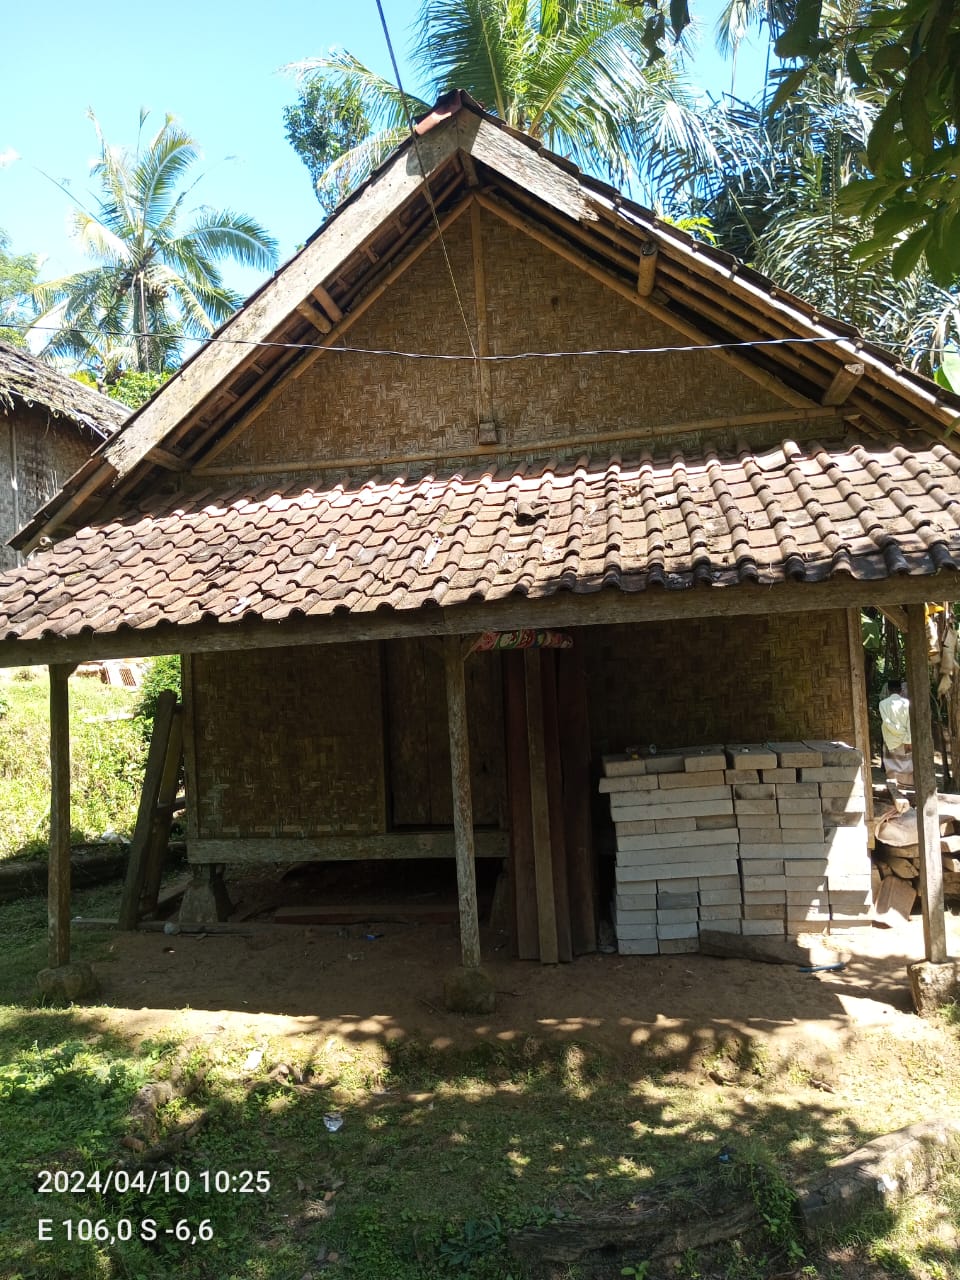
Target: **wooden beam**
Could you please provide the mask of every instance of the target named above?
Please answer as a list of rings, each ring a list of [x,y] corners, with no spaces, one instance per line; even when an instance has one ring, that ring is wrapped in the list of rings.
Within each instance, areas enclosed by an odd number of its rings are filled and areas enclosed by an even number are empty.
[[[896,605],[882,605],[877,608],[902,634],[906,635],[909,625],[907,615],[905,609]]]
[[[432,830],[421,832],[400,831],[372,833],[368,835],[336,835],[304,838],[277,836],[249,837],[187,837],[187,856],[190,864],[233,863],[247,865],[317,861],[382,861],[433,858],[452,858],[456,856],[454,831]],[[473,836],[476,857],[503,858],[509,854],[509,834],[501,831],[475,830]]]
[[[194,470],[195,475],[206,477],[243,477],[251,475],[285,474],[331,470],[342,471],[377,463],[380,467],[405,466],[422,462],[432,463],[467,458],[526,458],[535,451],[544,450],[551,457],[556,450],[583,446],[586,438],[581,434],[545,439],[520,439],[488,445],[470,443],[461,448],[388,455],[374,453],[344,458],[315,459],[223,466],[198,464]],[[752,425],[817,423],[821,427],[841,426],[843,420],[837,410],[815,406],[808,408],[775,410],[649,425],[590,434],[590,447],[602,443],[644,443],[654,440],[661,442],[668,437],[711,430],[727,429],[741,431]]]
[[[176,710],[177,696],[174,691],[165,688],[158,696],[139,807],[129,853],[128,866],[119,911],[119,927],[127,931],[135,928],[139,915],[140,898],[146,873],[147,854],[161,787],[167,772],[167,756]],[[177,761],[179,765],[179,735]]]
[[[486,208],[504,221],[522,231],[585,273],[628,300],[638,305],[661,322],[689,339],[696,345],[712,345],[717,341],[697,326],[650,298],[644,298],[623,281],[568,247],[559,236],[546,232],[534,222],[501,203],[481,193],[477,193],[476,198]],[[788,403],[801,408],[811,405],[812,401],[748,359],[732,351],[718,349],[709,352]]]
[[[528,746],[524,661],[522,651],[501,653],[504,694],[504,707],[510,835],[509,870],[514,922],[514,937],[517,959],[536,960],[538,956],[538,934]]]
[[[648,240],[643,243],[640,253],[637,276],[637,293],[642,297],[649,297],[653,292],[656,283],[657,265],[659,251],[658,244],[652,240]]]
[[[918,842],[925,956],[929,963],[942,963],[947,960],[943,885],[937,793],[930,702],[930,686],[924,604],[907,604],[908,630],[906,640],[906,653]]]
[[[821,403],[826,406],[833,406],[843,404],[863,377],[865,370],[865,365],[860,362],[851,362],[843,365],[838,369],[830,384],[821,397]]]
[[[231,652],[275,648],[537,627],[554,628],[739,616],[758,616],[871,606],[893,601],[960,600],[960,574],[945,571],[861,582],[839,577],[822,583],[789,583],[625,592],[611,588],[593,592],[557,591],[538,599],[517,595],[500,600],[447,607],[289,619],[283,622],[249,620],[174,626],[167,624],[144,630],[122,629],[105,634],[75,634],[62,639],[0,640],[0,667],[86,661],[172,653]]]
[[[321,285],[317,285],[311,292],[313,296],[334,323],[338,323],[343,319],[344,313],[326,289]]]
[[[559,954],[551,845],[548,783],[544,730],[544,715],[540,651],[534,648],[524,650],[528,745],[536,894],[538,916],[539,959],[543,964],[559,963]]]
[[[295,307],[297,312],[301,315],[319,332],[323,334],[329,333],[333,327],[333,323],[325,312],[310,299],[305,299]]]
[[[470,209],[471,223],[471,240],[474,275],[477,353],[481,358],[477,363],[478,391],[478,424],[493,422],[490,370],[485,358],[489,355],[485,274],[480,207],[476,201],[471,201]]]
[[[48,962],[51,967],[66,965],[70,960],[70,925],[71,879],[70,844],[71,831],[70,810],[70,749],[68,680],[74,665],[57,663],[49,666],[50,753],[51,781],[50,836],[48,882]]]
[[[861,611],[857,609],[846,609],[849,666],[851,678],[851,697],[855,744],[863,754],[861,773],[865,797],[865,809],[869,832],[873,830],[869,823],[873,816],[873,801],[871,751],[868,698],[861,621]]]
[[[450,752],[462,960],[466,968],[478,968],[481,960],[476,885],[476,871],[463,653],[461,636],[447,635],[444,644],[444,661]]]

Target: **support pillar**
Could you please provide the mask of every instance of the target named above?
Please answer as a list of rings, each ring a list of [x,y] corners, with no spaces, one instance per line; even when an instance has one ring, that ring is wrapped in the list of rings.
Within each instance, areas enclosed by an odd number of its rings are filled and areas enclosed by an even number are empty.
[[[48,878],[48,944],[49,964],[51,968],[67,965],[70,959],[71,854],[69,701],[68,680],[74,666],[67,664],[50,664],[49,669],[51,794]]]
[[[462,957],[464,969],[479,968],[480,953],[472,801],[471,792],[463,649],[461,637],[447,634],[444,638],[444,660],[451,764],[455,844]]]
[[[907,617],[906,652],[918,841],[925,955],[927,962],[939,964],[947,960],[942,868],[930,696],[930,685],[924,604],[908,604],[906,608]]]

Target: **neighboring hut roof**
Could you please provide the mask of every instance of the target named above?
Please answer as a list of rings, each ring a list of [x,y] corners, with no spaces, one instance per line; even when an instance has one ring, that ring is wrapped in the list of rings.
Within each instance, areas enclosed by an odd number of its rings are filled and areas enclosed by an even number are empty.
[[[16,539],[21,550],[92,519],[107,500],[145,493],[163,470],[177,473],[208,462],[309,364],[331,346],[472,201],[633,302],[694,346],[723,346],[722,358],[796,410],[837,406],[849,428],[879,439],[944,440],[952,449],[960,399],[904,367],[889,353],[866,342],[853,326],[827,317],[730,256],[697,241],[482,110],[468,95],[459,91],[445,98],[418,127],[420,137],[408,140],[343,204],[312,239],[142,408]]]
[[[0,407],[11,412],[18,401],[28,406],[37,406],[53,417],[63,419],[89,432],[100,441],[108,440],[128,418],[130,411],[126,406],[59,372],[25,350],[0,342]]]
[[[875,584],[894,577],[901,592],[906,578],[960,567],[960,460],[941,445],[915,453],[901,447],[799,445],[786,440],[780,448],[757,455],[745,447],[731,456],[673,454],[668,460],[586,457],[557,467],[529,465],[409,479],[403,474],[321,492],[303,486],[240,488],[196,507],[174,498],[155,501],[105,526],[79,532],[0,581],[0,639],[33,640],[149,631],[165,624],[187,626],[327,618],[341,612],[435,615],[435,608],[587,595],[608,587],[629,595],[664,587],[670,597],[697,587],[823,583],[836,578]]]

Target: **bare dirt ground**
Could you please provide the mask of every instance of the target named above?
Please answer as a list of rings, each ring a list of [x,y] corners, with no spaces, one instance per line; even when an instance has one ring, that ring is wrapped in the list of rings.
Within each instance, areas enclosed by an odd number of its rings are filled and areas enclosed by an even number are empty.
[[[705,1057],[733,1041],[758,1047],[769,1060],[796,1061],[828,1078],[856,1075],[856,1055],[921,1051],[930,1027],[913,1013],[905,966],[924,954],[920,920],[896,930],[862,929],[829,942],[851,956],[843,971],[808,974],[793,966],[692,956],[664,957],[585,956],[568,965],[546,966],[509,959],[501,938],[486,933],[482,940],[485,965],[497,990],[497,1011],[486,1018],[448,1014],[442,1002],[442,975],[460,960],[455,926],[384,924],[368,927],[251,925],[240,935],[118,934],[97,969],[103,988],[104,1020],[137,1037],[175,1029],[190,1034],[254,1036],[333,1036],[372,1047],[410,1038],[439,1048],[525,1040],[591,1043],[608,1052],[663,1057],[680,1069],[702,1069]],[[947,916],[951,954],[960,954],[960,917]],[[924,1112],[937,1113],[937,1097],[931,1094]]]

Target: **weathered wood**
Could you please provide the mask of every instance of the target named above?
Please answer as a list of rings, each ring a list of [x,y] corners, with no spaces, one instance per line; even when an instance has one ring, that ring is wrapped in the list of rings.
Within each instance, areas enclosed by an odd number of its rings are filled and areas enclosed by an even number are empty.
[[[807,408],[798,408],[705,418],[591,433],[591,445],[620,442],[643,442],[686,434],[725,429],[744,430],[752,425],[816,422],[827,430],[842,426],[843,419],[836,410],[814,406]],[[426,462],[433,463],[477,457],[502,459],[510,457],[525,458],[532,453],[545,452],[551,455],[557,450],[582,445],[584,437],[580,434],[539,440],[504,441],[494,444],[472,443],[458,448],[386,455],[378,454],[375,461],[382,467],[402,466]],[[352,457],[302,459],[265,463],[213,466],[197,465],[195,474],[211,477],[247,477],[253,470],[258,475],[337,472],[370,465],[371,455],[357,455]]]
[[[480,949],[475,856],[464,667],[461,639],[458,635],[448,635],[444,643],[444,663],[450,747],[455,845],[458,888],[462,961],[465,968],[478,968],[481,960]]]
[[[273,913],[273,921],[278,924],[343,924],[373,922],[406,922],[459,923],[459,907],[453,903],[406,903],[402,901],[380,901],[370,902],[358,901],[351,903],[322,903],[277,908]]]
[[[867,582],[836,580],[815,584],[784,583],[768,587],[741,586],[736,588],[588,593],[559,592],[543,599],[520,597],[446,609],[419,609],[394,613],[388,611],[313,619],[291,619],[281,624],[253,619],[229,624],[203,623],[174,628],[167,624],[150,629],[27,641],[0,641],[0,667],[83,661],[128,656],[133,649],[142,657],[171,653],[225,652],[396,638],[400,636],[460,634],[490,630],[512,630],[525,627],[555,628],[729,616],[747,616],[827,610],[873,604],[890,598],[922,600],[932,592],[938,600],[960,600],[960,574],[938,573]]]
[[[50,832],[48,887],[48,956],[51,969],[68,964],[70,960],[70,909],[71,887],[70,839],[71,832],[70,809],[70,749],[68,680],[73,667],[66,664],[54,664],[49,667],[50,749],[51,784]]]
[[[529,759],[528,749],[524,659],[522,652],[506,652],[501,655],[504,687],[504,714],[507,763],[510,839],[509,870],[515,928],[514,943],[518,959],[535,960],[538,955],[539,941],[538,934]]]
[[[187,860],[193,864],[223,863],[251,865],[308,861],[345,861],[455,858],[455,834],[451,831],[403,832],[392,831],[365,835],[333,835],[320,837],[194,838],[187,841]],[[476,830],[473,836],[476,857],[503,858],[509,853],[509,838],[507,832]]]
[[[121,929],[134,929],[139,915],[140,898],[147,872],[147,857],[161,786],[166,779],[168,750],[176,711],[177,695],[173,690],[163,690],[158,696],[154,717],[153,730],[147,758],[144,781],[133,836],[130,847],[127,874],[121,899],[119,918]],[[179,741],[176,761],[179,761]]]
[[[183,721],[181,708],[177,706],[171,726],[156,803],[151,819],[144,861],[145,872],[140,899],[140,913],[156,911],[169,840],[172,820],[183,762]]]
[[[845,402],[862,378],[866,368],[862,362],[851,362],[843,365],[838,369],[830,384],[824,392],[821,398],[821,403],[826,406],[839,405]]]
[[[917,895],[911,882],[892,873],[882,879],[875,906],[874,917],[879,923],[890,924],[909,920]]]
[[[540,651],[531,647],[523,652],[525,675],[529,769],[538,926],[539,956],[541,963],[558,963],[559,959],[547,775],[544,717]]]
[[[570,922],[570,908],[567,875],[567,860],[563,800],[563,781],[559,735],[556,676],[556,652],[544,649],[540,654],[543,708],[545,769],[546,775],[558,959],[562,962],[570,962],[573,958]]]
[[[847,623],[852,711],[855,737],[854,745],[862,752],[861,773],[865,795],[865,813],[868,824],[873,816],[873,801],[871,763],[871,750],[868,700],[860,609],[848,609],[846,613]],[[868,825],[868,832],[872,832],[872,827]]]
[[[458,139],[462,150],[469,153],[475,163],[481,163],[508,174],[511,181],[521,188],[533,190],[541,201],[569,217],[576,223],[594,221],[597,215],[590,209],[576,171],[567,171],[556,163],[541,156],[527,144],[487,121],[482,121],[475,114],[461,111],[456,118]]]
[[[596,901],[596,867],[593,848],[591,810],[592,782],[590,766],[590,741],[589,706],[582,644],[575,644],[572,649],[556,655],[560,746],[563,780],[563,806],[572,946],[575,955],[595,952],[597,947]]]
[[[905,609],[899,606],[890,604],[883,606],[878,606],[879,610],[902,634],[906,635],[908,628],[908,623]]]
[[[946,934],[938,807],[930,699],[930,685],[924,605],[919,603],[906,605],[908,625],[906,640],[906,657],[917,824],[925,956],[927,961],[941,963],[947,960]]]
[[[186,653],[181,658],[182,742],[186,804],[185,824],[188,841],[195,841],[199,836],[199,779],[196,749],[196,708],[193,677],[194,665],[193,654]]]
[[[648,297],[652,294],[656,282],[657,266],[659,249],[656,241],[648,240],[641,246],[637,275],[637,293],[644,297]]]

